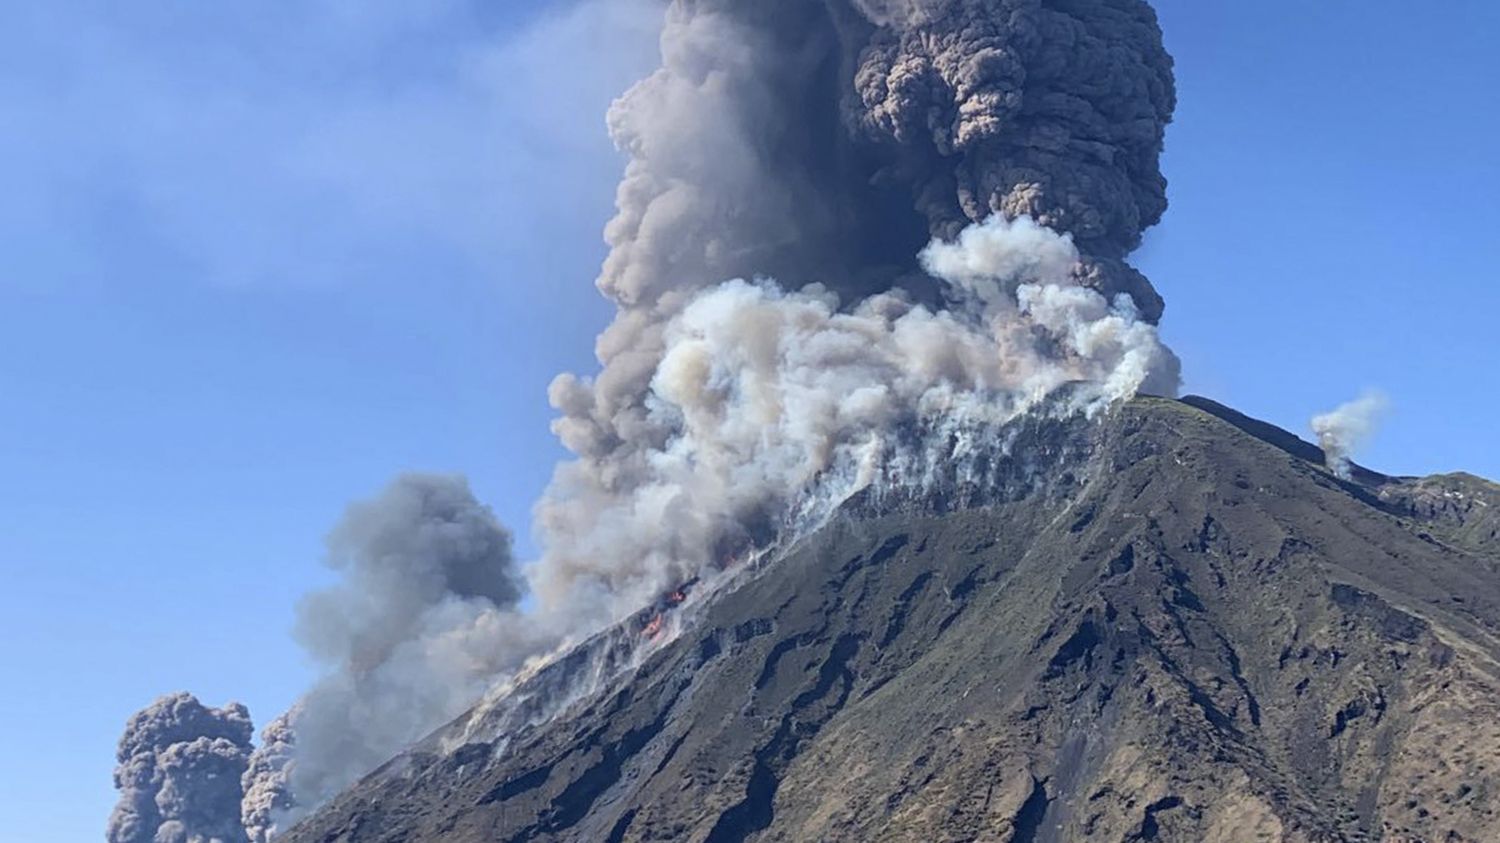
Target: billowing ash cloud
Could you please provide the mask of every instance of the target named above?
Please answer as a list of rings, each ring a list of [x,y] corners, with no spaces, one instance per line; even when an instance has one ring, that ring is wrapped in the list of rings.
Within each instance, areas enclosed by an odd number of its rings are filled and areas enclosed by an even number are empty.
[[[816,479],[822,484],[858,452],[874,467],[897,427],[914,416],[1003,416],[1033,404],[1046,388],[1071,378],[1105,377],[1111,394],[1175,387],[1176,364],[1150,331],[1163,305],[1147,281],[1123,262],[1167,206],[1158,160],[1175,101],[1172,68],[1152,9],[1142,0],[679,0],[670,7],[662,41],[663,67],[619,100],[609,116],[613,135],[630,158],[606,238],[612,248],[597,284],[620,310],[597,344],[602,369],[595,379],[561,376],[549,396],[562,415],[553,428],[578,460],[561,468],[537,513],[548,552],[534,579],[544,606],[563,606],[625,594],[627,603],[763,540]],[[1157,365],[1126,390],[1110,343],[1095,343],[1124,324]],[[956,271],[942,260],[953,249],[970,255],[973,271]]]
[[[1341,479],[1350,479],[1353,456],[1373,435],[1380,420],[1389,406],[1389,401],[1383,393],[1369,391],[1327,413],[1312,418],[1311,426],[1325,454],[1325,463]]]
[[[1112,301],[1079,283],[1071,272],[1080,258],[1071,240],[1024,217],[1010,223],[997,216],[923,252],[925,268],[945,285],[948,308],[930,309],[898,291],[873,295],[849,307],[823,286],[790,292],[769,281],[732,281],[699,293],[662,325],[663,353],[651,373],[633,440],[601,461],[583,459],[560,467],[550,493],[538,508],[549,552],[533,576],[540,598],[572,612],[599,591],[619,596],[627,607],[771,539],[808,510],[825,511],[870,484],[923,475],[908,468],[956,459],[980,437],[1038,405],[1062,386],[1083,381],[1076,408],[1091,409],[1145,390],[1170,393],[1177,382],[1177,361],[1126,295]],[[553,388],[561,407],[586,406],[588,385],[566,378]],[[915,426],[942,432],[911,444],[901,434]]]
[[[262,730],[260,746],[252,753],[242,777],[243,797],[240,807],[242,824],[250,843],[267,843],[285,820],[293,816],[298,806],[291,791],[290,775],[297,740],[291,723],[300,709],[295,708],[274,720]]]
[[[162,697],[130,718],[118,746],[115,785],[121,797],[110,818],[105,838],[111,843],[242,843],[247,839],[240,825],[241,781],[251,750],[251,721],[246,707],[233,703],[221,709],[205,707],[190,694],[178,693]]]
[[[1143,0],[1064,2],[1029,0],[866,0],[860,3],[885,25],[875,30],[857,60],[853,121],[864,138],[879,144],[907,176],[933,235],[951,237],[963,226],[997,213],[1009,218],[1027,216],[1074,237],[1082,254],[1080,279],[1108,295],[1127,291],[1149,322],[1159,319],[1163,303],[1146,280],[1120,261],[1140,243],[1143,230],[1159,221],[1168,204],[1159,163],[1165,129],[1176,104],[1171,60],[1164,49],[1154,13]]]
[[[865,295],[894,285],[923,286],[913,258],[930,236],[950,237],[995,213],[1032,218],[1075,237],[1085,259],[1081,277],[1107,294],[1130,292],[1149,322],[1160,316],[1161,302],[1144,279],[1119,263],[1167,207],[1158,158],[1175,103],[1172,69],[1153,11],[1143,0],[886,0],[679,0],[671,6],[662,42],[663,67],[620,100],[610,114],[610,129],[631,160],[618,194],[619,213],[605,232],[612,249],[598,284],[627,314],[600,343],[604,359],[649,348],[637,341],[650,315],[679,306],[685,292],[730,278],[766,275],[803,283],[818,280],[845,294]]]
[[[576,458],[560,466],[535,513],[544,556],[525,573],[538,601],[525,613],[508,535],[458,478],[405,475],[376,500],[354,506],[332,537],[330,558],[343,583],[304,604],[297,636],[327,673],[293,710],[269,727],[245,777],[244,825],[259,843],[478,698],[492,682],[647,603],[665,591],[809,527],[859,491],[919,488],[1001,455],[1003,427],[1026,412],[1096,412],[1138,391],[1174,392],[1179,364],[1157,335],[1162,299],[1124,260],[1167,206],[1158,160],[1175,99],[1171,62],[1145,0],[672,0],[661,39],[662,67],[614,104],[608,126],[629,161],[605,235],[611,249],[596,283],[619,311],[596,345],[601,368],[595,377],[559,376],[550,389],[557,435]]]
[[[338,585],[306,597],[299,611],[297,638],[327,672],[286,716],[269,726],[246,779],[245,822],[258,839],[331,795],[475,701],[496,674],[512,669],[526,632],[513,608],[523,593],[508,533],[459,476],[409,474],[400,476],[376,498],[353,505],[329,537],[328,563],[342,577]]]

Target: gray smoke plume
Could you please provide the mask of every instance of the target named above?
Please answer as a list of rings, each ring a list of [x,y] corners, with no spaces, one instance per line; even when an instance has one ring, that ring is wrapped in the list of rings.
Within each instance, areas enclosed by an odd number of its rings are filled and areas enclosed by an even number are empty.
[[[1379,422],[1390,404],[1385,395],[1370,391],[1351,401],[1341,405],[1332,411],[1314,417],[1311,426],[1325,454],[1325,463],[1339,478],[1350,479],[1353,454],[1372,437]]]
[[[245,824],[258,842],[321,802],[439,724],[461,712],[482,694],[494,676],[514,668],[528,633],[514,610],[523,589],[512,552],[511,535],[473,495],[466,481],[459,476],[408,474],[399,477],[375,499],[353,504],[329,537],[328,564],[342,576],[339,585],[306,597],[299,610],[297,639],[327,672],[290,712],[268,727],[245,780]]]
[[[121,797],[109,820],[106,837],[110,843],[244,843],[246,836],[240,825],[241,781],[251,750],[251,720],[244,706],[234,703],[220,709],[206,707],[190,694],[178,693],[162,697],[129,719],[118,747],[114,780]]]
[[[663,67],[620,99],[610,113],[612,135],[630,158],[606,237],[611,249],[597,284],[620,311],[598,342],[599,374],[591,380],[563,375],[551,387],[558,436],[579,459],[560,468],[537,514],[547,553],[532,579],[545,608],[633,602],[763,541],[816,483],[825,496],[890,463],[889,432],[918,415],[987,424],[1033,407],[1047,390],[1074,378],[1105,378],[1100,396],[1175,389],[1177,364],[1154,335],[1162,300],[1124,260],[1167,207],[1158,158],[1175,103],[1172,66],[1151,6],[1140,0],[679,0],[670,6],[662,41]],[[1105,335],[1136,343],[1134,355],[1093,339]]]
[[[951,238],[964,226],[998,213],[1010,219],[1027,216],[1059,232],[1072,233],[1081,254],[1080,278],[1108,296],[1126,291],[1148,321],[1158,321],[1163,304],[1146,279],[1121,262],[1166,210],[1166,182],[1158,167],[1165,129],[1176,104],[1172,68],[1153,10],[1140,0],[907,0],[880,4],[865,2],[886,25],[877,28],[857,60],[853,120],[866,139],[879,143],[915,183],[915,194],[933,235]]]
[[[247,768],[242,776],[243,796],[240,808],[242,824],[250,843],[267,843],[278,829],[278,823],[293,815],[297,805],[292,795],[289,777],[297,739],[291,725],[299,710],[295,708],[274,720],[262,730],[260,746],[250,756]]]

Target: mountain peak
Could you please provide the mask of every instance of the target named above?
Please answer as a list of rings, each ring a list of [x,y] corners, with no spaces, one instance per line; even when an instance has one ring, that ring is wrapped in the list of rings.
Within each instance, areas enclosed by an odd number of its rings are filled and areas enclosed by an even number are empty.
[[[722,587],[688,595],[675,633],[642,645],[638,619],[609,632],[519,685],[486,730],[474,713],[363,781],[287,834],[286,841],[503,840],[998,840],[1500,840],[1500,565],[1491,484],[1463,474],[1413,480],[1357,471],[1349,483],[1328,472],[1315,445],[1205,399],[1138,398],[1099,419],[1039,422],[1015,456],[1045,464],[1048,483],[1009,485],[1006,494],[849,507],[776,559]],[[588,672],[603,679],[571,703],[561,698]]]

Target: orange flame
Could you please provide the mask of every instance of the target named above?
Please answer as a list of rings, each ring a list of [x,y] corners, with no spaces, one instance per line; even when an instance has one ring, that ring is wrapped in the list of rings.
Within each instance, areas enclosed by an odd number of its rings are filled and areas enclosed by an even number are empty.
[[[660,632],[663,626],[664,620],[664,616],[659,613],[652,618],[652,620],[643,628],[642,635],[647,638],[655,638]]]

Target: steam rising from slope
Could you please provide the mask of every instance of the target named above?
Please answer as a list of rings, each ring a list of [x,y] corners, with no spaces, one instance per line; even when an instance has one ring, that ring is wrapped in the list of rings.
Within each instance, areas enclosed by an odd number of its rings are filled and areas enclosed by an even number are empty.
[[[1076,409],[1095,409],[1144,389],[1164,394],[1176,390],[1177,362],[1125,294],[1112,301],[1078,283],[1072,271],[1080,258],[1070,239],[1024,218],[1011,222],[996,218],[966,230],[956,243],[935,243],[922,254],[925,267],[944,284],[950,308],[930,309],[898,291],[874,295],[845,308],[836,294],[818,285],[791,293],[769,281],[733,281],[697,294],[662,327],[664,352],[650,379],[636,433],[637,460],[602,468],[630,472],[630,482],[612,487],[586,460],[562,466],[538,513],[549,550],[533,579],[548,606],[577,606],[578,594],[605,593],[623,598],[628,608],[778,534],[795,511],[831,507],[874,482],[895,482],[885,467],[911,446],[900,434],[916,426],[952,431],[992,429],[1037,406],[1066,383],[1082,382],[1074,397]],[[587,397],[587,385],[565,377],[554,386],[554,397],[564,408]],[[919,443],[918,447],[947,448],[947,435]]]
[[[1316,416],[1310,424],[1325,454],[1325,462],[1339,478],[1348,479],[1351,475],[1353,454],[1372,437],[1380,419],[1390,405],[1385,395],[1377,392],[1367,392],[1358,398],[1346,403],[1327,413]]]

